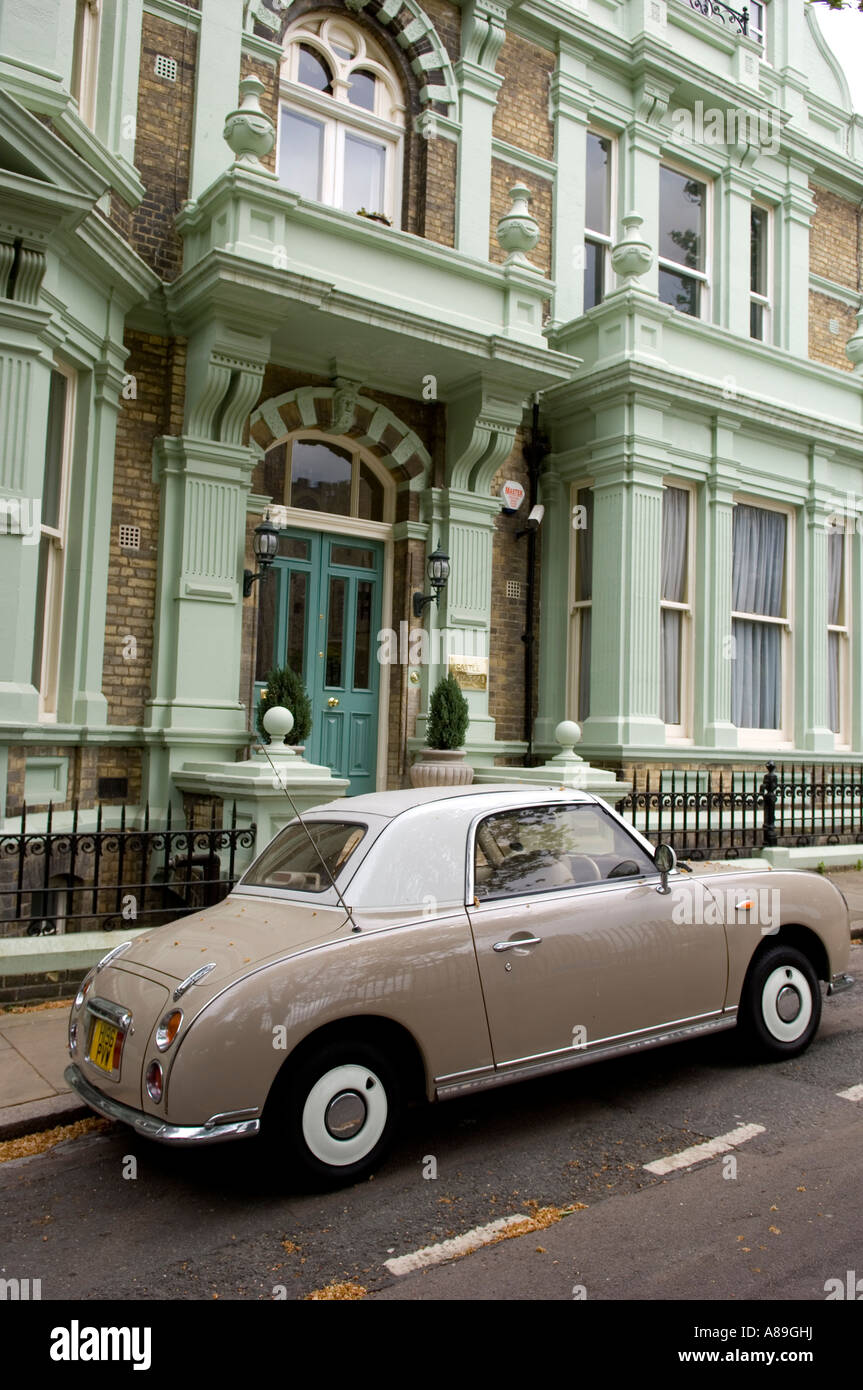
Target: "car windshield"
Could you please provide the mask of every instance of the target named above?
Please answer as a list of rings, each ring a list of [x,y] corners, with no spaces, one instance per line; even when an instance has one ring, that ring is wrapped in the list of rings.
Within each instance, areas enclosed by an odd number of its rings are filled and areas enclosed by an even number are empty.
[[[344,868],[366,834],[366,826],[357,823],[329,821],[305,821],[305,827],[297,822],[285,827],[250,867],[242,881],[242,885],[310,892],[324,892],[332,886],[331,879],[335,879]],[[314,848],[308,836],[314,841]]]

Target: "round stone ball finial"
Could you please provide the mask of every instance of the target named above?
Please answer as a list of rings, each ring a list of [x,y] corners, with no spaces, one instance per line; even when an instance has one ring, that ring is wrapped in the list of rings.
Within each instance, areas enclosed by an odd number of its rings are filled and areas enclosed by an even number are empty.
[[[581,740],[582,732],[580,725],[574,721],[565,720],[557,724],[554,735],[555,741],[566,751],[571,751],[576,743]]]
[[[283,706],[272,706],[263,716],[263,726],[274,741],[279,742],[288,736],[294,728],[294,718],[290,710]]]

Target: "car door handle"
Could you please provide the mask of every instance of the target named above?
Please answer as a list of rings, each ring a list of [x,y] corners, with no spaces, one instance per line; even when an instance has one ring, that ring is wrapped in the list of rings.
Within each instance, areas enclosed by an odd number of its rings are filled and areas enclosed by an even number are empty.
[[[508,950],[531,945],[541,944],[542,939],[538,937],[523,937],[495,943],[492,948],[496,952],[503,952]]]

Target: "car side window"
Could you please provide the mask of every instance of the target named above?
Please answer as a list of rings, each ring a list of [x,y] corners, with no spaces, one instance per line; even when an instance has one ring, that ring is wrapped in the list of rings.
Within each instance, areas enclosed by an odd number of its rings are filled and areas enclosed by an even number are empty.
[[[474,844],[474,895],[480,901],[539,893],[591,883],[653,875],[657,872],[651,856],[601,807],[591,804],[560,806],[531,806],[488,816],[477,826]]]

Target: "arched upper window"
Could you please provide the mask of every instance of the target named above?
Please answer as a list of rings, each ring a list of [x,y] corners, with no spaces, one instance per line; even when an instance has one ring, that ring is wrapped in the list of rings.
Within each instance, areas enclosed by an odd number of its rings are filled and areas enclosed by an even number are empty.
[[[311,15],[304,17],[287,36],[281,74],[278,168],[280,181],[305,197],[392,224],[397,223],[401,194],[401,166],[406,105],[400,83],[382,48],[359,27],[340,17]]]
[[[381,522],[391,521],[393,508],[392,484],[383,465],[347,438],[322,435],[319,431],[300,431],[294,435],[272,446],[264,456],[263,486],[276,504],[337,517],[349,517]]]

